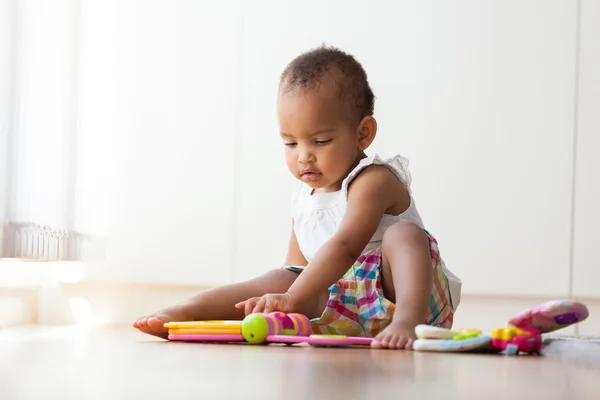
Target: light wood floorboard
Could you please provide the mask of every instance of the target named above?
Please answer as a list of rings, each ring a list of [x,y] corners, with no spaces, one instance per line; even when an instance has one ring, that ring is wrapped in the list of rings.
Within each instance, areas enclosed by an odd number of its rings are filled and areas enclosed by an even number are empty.
[[[110,329],[85,331],[63,328],[30,328],[0,329],[0,400],[25,399],[89,400],[98,399],[262,399],[401,399],[440,398],[447,399],[600,399],[600,376],[598,372],[536,356],[511,357],[498,355],[439,354],[363,349],[334,349],[303,347],[195,344],[168,342],[144,336],[131,329]]]

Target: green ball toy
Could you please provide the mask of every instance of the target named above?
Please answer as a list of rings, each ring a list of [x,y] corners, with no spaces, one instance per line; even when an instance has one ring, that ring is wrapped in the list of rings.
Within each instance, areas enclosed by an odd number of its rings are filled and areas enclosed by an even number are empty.
[[[269,325],[263,315],[257,314],[250,314],[243,319],[241,328],[244,339],[248,342],[254,344],[260,344],[264,342],[269,334]]]

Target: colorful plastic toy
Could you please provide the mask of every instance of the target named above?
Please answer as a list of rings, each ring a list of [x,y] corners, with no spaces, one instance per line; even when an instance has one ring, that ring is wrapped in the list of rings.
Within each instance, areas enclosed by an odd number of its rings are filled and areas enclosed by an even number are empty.
[[[491,337],[492,337],[491,344],[494,348],[501,350],[506,350],[507,354],[516,354],[520,352],[529,353],[539,353],[542,345],[542,337],[539,331],[527,328],[518,328],[510,326],[510,327],[496,329],[492,330]]]
[[[174,341],[209,342],[245,342],[253,344],[283,343],[288,344],[308,343],[313,346],[343,347],[352,346],[369,346],[373,339],[362,337],[353,337],[338,335],[318,335],[312,334],[312,327],[309,319],[303,314],[274,312],[269,314],[257,313],[246,316],[243,321],[207,321],[169,322],[164,325],[169,331],[168,339]]]
[[[415,333],[418,338],[413,344],[414,351],[439,352],[457,352],[480,351],[490,351],[494,349],[490,345],[492,339],[491,336],[475,329],[469,329],[454,331],[447,329],[425,325],[418,325],[415,329]]]
[[[415,333],[418,339],[436,339],[440,340],[447,339],[451,339],[460,334],[458,332],[443,328],[422,324],[415,327]]]
[[[554,300],[542,304],[524,311],[509,320],[508,325],[514,326],[520,328],[528,328],[536,330],[542,333],[546,333],[555,331],[584,320],[589,316],[589,312],[587,308],[583,303],[571,300]]]
[[[420,339],[444,339],[461,340],[474,337],[484,332],[478,329],[465,329],[451,330],[439,327],[422,324],[415,327],[415,332],[416,336]]]

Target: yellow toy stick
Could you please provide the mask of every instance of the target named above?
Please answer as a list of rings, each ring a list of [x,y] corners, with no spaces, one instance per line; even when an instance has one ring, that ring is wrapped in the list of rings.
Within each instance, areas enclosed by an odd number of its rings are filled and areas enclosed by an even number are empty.
[[[169,329],[169,334],[198,334],[213,335],[217,334],[236,335],[241,335],[242,333],[241,328],[229,329],[225,329],[209,328],[211,329],[203,328],[190,328],[180,329],[174,328],[176,329]]]
[[[184,322],[170,322],[164,324],[165,327],[171,329],[237,329],[241,330],[242,321],[188,321]]]

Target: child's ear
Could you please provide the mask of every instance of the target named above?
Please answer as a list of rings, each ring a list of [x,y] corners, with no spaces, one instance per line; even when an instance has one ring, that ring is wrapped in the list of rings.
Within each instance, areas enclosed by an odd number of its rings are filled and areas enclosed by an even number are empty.
[[[371,145],[374,140],[376,136],[377,130],[377,122],[373,116],[365,116],[361,121],[357,129],[358,133],[358,146],[360,151],[364,151]]]

